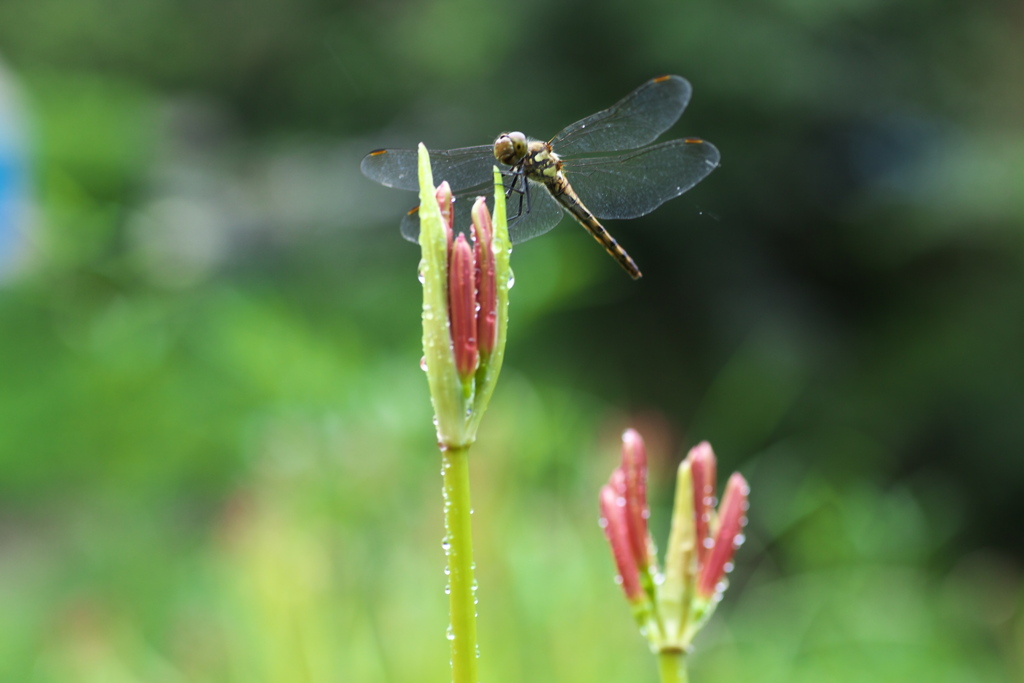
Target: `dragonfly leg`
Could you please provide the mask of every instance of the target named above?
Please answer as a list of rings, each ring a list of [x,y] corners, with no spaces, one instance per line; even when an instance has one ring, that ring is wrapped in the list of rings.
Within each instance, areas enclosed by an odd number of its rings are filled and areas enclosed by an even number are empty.
[[[506,190],[506,198],[510,197],[514,193],[521,193],[522,191],[517,186],[522,178],[525,181],[523,170],[517,167],[513,167],[508,171],[502,171],[501,174],[504,177],[513,179]]]
[[[501,176],[504,178],[512,178],[511,182],[506,189],[506,198],[511,196],[511,195],[516,189],[516,185],[518,182],[518,173],[514,169],[507,171],[501,171]]]
[[[506,192],[506,197],[510,197],[514,193],[519,195],[519,205],[518,210],[515,216],[509,216],[512,221],[522,216],[523,212],[524,194],[526,198],[526,212],[529,213],[529,187],[524,173],[521,168],[514,168],[506,174],[512,177],[512,181]],[[522,181],[522,188],[516,186]]]

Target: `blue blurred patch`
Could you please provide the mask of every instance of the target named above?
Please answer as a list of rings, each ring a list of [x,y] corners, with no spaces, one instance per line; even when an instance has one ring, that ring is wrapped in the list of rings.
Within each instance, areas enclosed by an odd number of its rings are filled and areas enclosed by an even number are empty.
[[[18,122],[18,109],[12,97],[13,85],[8,74],[0,69],[0,274],[4,273],[11,265],[20,242],[21,228],[20,223],[23,213],[26,196],[26,164],[21,149],[25,138]]]

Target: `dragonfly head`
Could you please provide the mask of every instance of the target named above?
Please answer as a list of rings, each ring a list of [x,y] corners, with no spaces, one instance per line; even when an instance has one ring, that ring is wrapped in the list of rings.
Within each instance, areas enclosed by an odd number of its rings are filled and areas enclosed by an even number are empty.
[[[497,160],[503,164],[510,166],[514,166],[526,156],[528,149],[526,136],[520,132],[510,132],[501,134],[494,142],[494,155]]]

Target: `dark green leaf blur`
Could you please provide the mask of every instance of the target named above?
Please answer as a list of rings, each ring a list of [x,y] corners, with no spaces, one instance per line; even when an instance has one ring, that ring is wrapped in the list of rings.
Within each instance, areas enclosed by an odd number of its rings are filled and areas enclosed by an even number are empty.
[[[694,99],[669,136],[707,138],[721,150],[722,166],[694,189],[645,218],[606,224],[645,272],[635,283],[572,221],[515,249],[506,365],[472,455],[483,682],[656,681],[655,663],[635,630],[597,520],[597,491],[617,462],[620,431],[632,425],[648,438],[654,535],[664,545],[676,463],[701,439],[715,446],[720,482],[737,469],[751,482],[750,522],[724,602],[695,644],[690,673],[695,683],[1024,681],[1024,12],[1019,2],[950,0],[470,2],[466,0],[0,0],[0,681],[22,682],[440,683],[449,679],[440,472],[420,351],[419,251],[397,229],[413,195],[376,186],[358,173],[361,156],[378,147],[485,145],[509,128],[545,139],[659,74],[678,73],[693,83]]]

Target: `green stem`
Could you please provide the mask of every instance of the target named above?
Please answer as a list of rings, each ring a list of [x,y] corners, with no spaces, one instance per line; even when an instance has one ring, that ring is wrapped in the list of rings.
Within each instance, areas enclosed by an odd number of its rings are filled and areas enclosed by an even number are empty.
[[[667,650],[659,653],[658,658],[661,683],[688,683],[688,678],[685,659],[685,653],[679,650]]]
[[[477,642],[474,570],[471,529],[471,511],[468,466],[468,447],[450,447],[442,451],[443,463],[443,485],[448,567],[449,575],[450,629],[448,633],[451,649],[452,683],[477,683]]]

